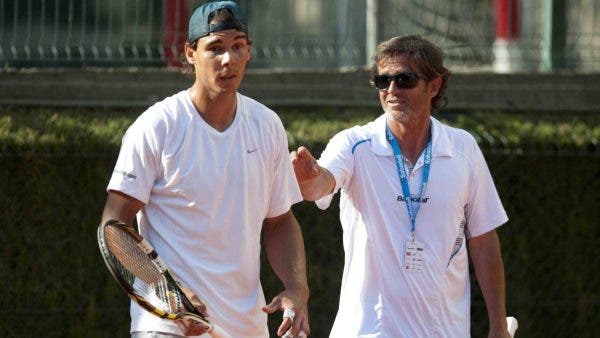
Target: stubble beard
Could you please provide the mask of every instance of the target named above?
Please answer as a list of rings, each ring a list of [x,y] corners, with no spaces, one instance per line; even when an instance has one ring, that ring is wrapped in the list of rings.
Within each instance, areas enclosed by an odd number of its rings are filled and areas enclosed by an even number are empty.
[[[388,109],[387,113],[390,118],[396,122],[404,124],[413,120],[416,118],[414,112],[405,110],[396,110]]]

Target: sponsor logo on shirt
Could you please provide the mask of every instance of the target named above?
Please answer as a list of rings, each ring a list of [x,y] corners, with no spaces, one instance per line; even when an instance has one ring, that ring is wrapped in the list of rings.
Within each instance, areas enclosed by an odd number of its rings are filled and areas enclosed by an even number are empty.
[[[418,203],[428,203],[428,202],[430,198],[428,197],[411,197],[410,200],[411,202]],[[397,197],[397,201],[402,202],[406,201],[406,200],[403,195],[398,195]]]
[[[131,173],[126,172],[121,170],[114,170],[114,173],[117,173],[129,178],[136,179],[137,177],[137,176]]]

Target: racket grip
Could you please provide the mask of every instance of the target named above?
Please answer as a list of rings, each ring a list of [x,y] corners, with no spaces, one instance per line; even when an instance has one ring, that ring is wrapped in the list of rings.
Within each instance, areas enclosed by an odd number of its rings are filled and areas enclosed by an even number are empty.
[[[227,332],[223,330],[220,326],[213,324],[211,329],[208,333],[210,334],[212,338],[233,338]]]

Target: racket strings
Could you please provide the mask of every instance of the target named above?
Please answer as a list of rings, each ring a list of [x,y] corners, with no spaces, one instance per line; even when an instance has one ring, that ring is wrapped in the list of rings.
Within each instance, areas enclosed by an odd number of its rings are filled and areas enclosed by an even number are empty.
[[[182,302],[178,293],[170,285],[162,273],[156,266],[152,259],[138,246],[138,242],[128,234],[116,227],[112,226],[107,226],[105,234],[106,243],[114,260],[115,265],[132,289],[142,297],[159,309],[168,313],[175,313],[183,308]]]

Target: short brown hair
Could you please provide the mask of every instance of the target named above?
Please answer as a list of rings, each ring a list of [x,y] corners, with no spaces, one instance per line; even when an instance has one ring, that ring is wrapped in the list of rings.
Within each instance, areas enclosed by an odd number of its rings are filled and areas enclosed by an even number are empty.
[[[427,79],[431,79],[439,77],[443,80],[437,95],[431,99],[432,110],[436,110],[442,108],[447,104],[447,99],[445,95],[447,89],[450,72],[443,64],[443,54],[440,48],[429,41],[418,35],[408,35],[401,37],[395,37],[383,42],[378,45],[371,69],[371,79],[378,74],[378,66],[381,61],[392,59],[401,55],[406,56],[411,70],[423,75]]]

